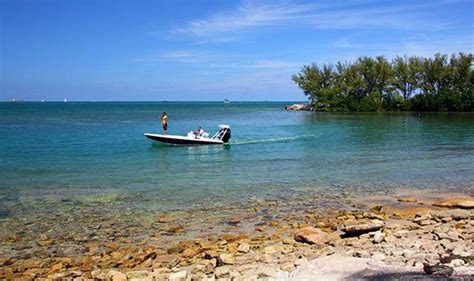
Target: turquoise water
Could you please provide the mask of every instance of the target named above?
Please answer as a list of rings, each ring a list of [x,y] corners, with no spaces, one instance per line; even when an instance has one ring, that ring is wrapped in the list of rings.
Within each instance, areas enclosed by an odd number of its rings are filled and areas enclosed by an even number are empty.
[[[53,202],[67,202],[81,198],[85,200],[116,200],[131,208],[162,210],[187,208],[204,204],[224,204],[256,198],[285,198],[312,193],[328,194],[342,192],[360,194],[375,192],[390,192],[400,189],[413,189],[454,190],[472,193],[474,184],[474,113],[445,114],[387,113],[332,113],[286,112],[281,109],[286,103],[233,103],[227,110],[222,103],[202,102],[148,102],[118,103],[0,103],[0,205],[29,200],[49,200]],[[169,133],[183,135],[200,125],[212,135],[219,124],[226,123],[232,127],[232,144],[225,146],[180,147],[154,144],[142,135],[146,132],[161,132],[159,118],[162,111],[168,112]]]

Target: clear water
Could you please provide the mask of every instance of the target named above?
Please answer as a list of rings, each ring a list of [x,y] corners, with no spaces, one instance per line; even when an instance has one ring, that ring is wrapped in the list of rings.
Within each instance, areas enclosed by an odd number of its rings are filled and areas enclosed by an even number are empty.
[[[474,113],[445,114],[422,114],[421,118],[415,113],[332,113],[286,112],[281,108],[288,103],[233,103],[227,110],[222,103],[200,102],[161,102],[125,103],[0,103],[0,205],[9,206],[28,200],[48,200],[59,203],[74,200],[117,200],[131,208],[162,210],[187,208],[205,204],[210,206],[235,202],[244,202],[250,198],[283,198],[315,192],[331,194],[343,191],[358,194],[409,189],[453,190],[472,193],[474,184]],[[169,133],[183,135],[200,125],[212,134],[222,122],[232,127],[232,144],[225,146],[180,147],[155,144],[143,137],[145,132],[161,132],[159,118],[162,111],[168,112]]]

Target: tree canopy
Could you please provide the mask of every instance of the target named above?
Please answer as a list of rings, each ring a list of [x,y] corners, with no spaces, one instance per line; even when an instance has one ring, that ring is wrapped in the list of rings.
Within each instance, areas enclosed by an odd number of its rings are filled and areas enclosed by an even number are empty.
[[[438,54],[431,58],[425,58],[414,56],[396,57],[390,61],[383,56],[371,57],[360,57],[354,63],[340,62],[334,64],[325,64],[319,65],[315,63],[303,66],[298,74],[292,76],[292,80],[300,87],[316,109],[323,111],[385,111],[405,110],[424,111],[474,111],[474,79],[473,54],[458,53],[450,56]]]

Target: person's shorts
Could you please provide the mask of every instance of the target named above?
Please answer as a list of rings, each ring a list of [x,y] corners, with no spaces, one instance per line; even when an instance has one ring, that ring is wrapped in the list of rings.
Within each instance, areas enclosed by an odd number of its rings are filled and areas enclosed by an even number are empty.
[[[167,126],[168,128],[167,123],[164,124],[162,124],[164,132],[165,131],[167,131]]]

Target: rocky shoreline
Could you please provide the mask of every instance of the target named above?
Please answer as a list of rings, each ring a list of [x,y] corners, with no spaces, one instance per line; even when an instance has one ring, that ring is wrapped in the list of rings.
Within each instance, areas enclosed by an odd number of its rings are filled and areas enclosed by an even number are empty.
[[[301,104],[295,104],[289,105],[284,108],[285,110],[294,111],[317,111],[315,107],[312,104],[308,103],[305,103]]]
[[[158,213],[147,220],[133,219],[136,215],[107,219],[96,210],[86,213],[81,209],[81,224],[72,221],[78,218],[70,214],[69,221],[58,214],[50,214],[63,222],[62,229],[52,229],[47,219],[39,217],[35,221],[1,220],[0,279],[58,279],[81,280],[89,279],[120,280],[237,280],[271,279],[286,280],[309,280],[321,275],[333,279],[359,279],[365,276],[408,277],[450,276],[454,278],[472,278],[474,271],[474,197],[460,194],[416,193],[402,196],[390,195],[343,199],[344,207],[322,209],[319,201],[258,200],[243,208],[239,206],[234,211],[213,217],[195,211]],[[212,225],[223,225],[218,229]]]

